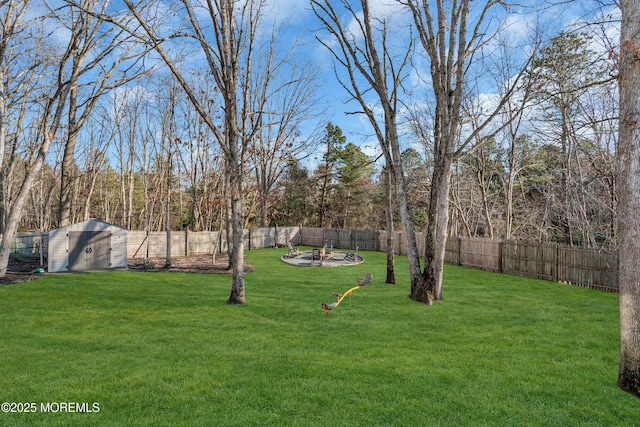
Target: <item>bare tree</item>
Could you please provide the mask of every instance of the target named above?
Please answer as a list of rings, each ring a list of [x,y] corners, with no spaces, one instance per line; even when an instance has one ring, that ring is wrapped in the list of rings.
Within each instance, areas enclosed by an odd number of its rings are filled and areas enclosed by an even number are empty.
[[[125,4],[142,28],[138,35],[154,48],[177,80],[195,109],[218,142],[223,152],[230,208],[231,238],[230,264],[233,270],[232,286],[228,304],[245,304],[243,227],[245,216],[245,182],[247,162],[251,141],[263,127],[262,112],[253,110],[255,105],[251,102],[251,95],[263,91],[264,80],[256,81],[255,77],[261,64],[255,57],[263,46],[260,42],[260,25],[265,6],[265,0],[214,0],[204,4],[181,0],[182,14],[185,19],[185,28],[180,30],[180,35],[195,41],[199,52],[203,57],[216,84],[223,108],[222,126],[217,126],[216,117],[209,113],[189,82],[185,70],[169,53],[170,45],[162,43],[168,40],[176,41],[177,31],[165,37],[160,37],[143,14],[143,5],[125,0]],[[274,69],[261,69],[262,75],[272,77]]]
[[[260,65],[257,69],[258,74],[253,77],[261,91],[251,94],[250,102],[253,106],[254,116],[260,119],[258,132],[250,148],[250,159],[252,163],[256,182],[261,226],[265,227],[269,225],[270,210],[275,186],[282,175],[289,159],[298,159],[307,154],[313,139],[313,133],[302,140],[300,136],[300,126],[314,114],[311,108],[318,104],[314,94],[317,88],[317,72],[307,65],[301,67],[289,63],[290,57],[278,58],[275,28],[270,42],[259,59]],[[261,70],[271,70],[271,75],[264,75]]]
[[[617,234],[616,227],[617,220],[616,209],[618,193],[617,185],[616,150],[618,138],[619,106],[618,91],[616,90],[617,82],[612,82],[608,84],[598,87],[594,94],[588,94],[588,100],[581,105],[586,121],[584,126],[590,130],[591,136],[588,140],[582,140],[578,143],[581,154],[581,161],[585,170],[582,180],[581,204],[580,208],[585,230],[589,230],[590,237],[587,241],[594,247],[605,247],[613,249],[617,244],[616,238]],[[597,212],[595,219],[592,215],[587,216],[588,210]]]
[[[142,174],[146,170],[146,166],[141,160],[146,150],[145,142],[148,138],[143,138],[145,125],[149,116],[144,100],[146,92],[137,86],[132,88],[126,88],[113,92],[112,107],[110,113],[110,121],[114,129],[115,142],[114,146],[117,157],[120,180],[119,194],[121,202],[121,217],[120,226],[132,230],[134,226],[134,199],[136,168],[136,163],[139,168],[138,172],[143,178],[147,176]],[[147,222],[141,220],[142,228],[146,228]]]
[[[85,165],[83,169],[84,180],[81,193],[84,200],[84,207],[81,219],[84,220],[91,218],[91,210],[96,183],[99,175],[108,158],[107,153],[117,133],[110,126],[110,121],[108,116],[109,112],[102,110],[93,124],[90,128],[87,136],[89,140],[83,156],[85,160]]]
[[[78,135],[102,95],[114,88],[130,82],[149,70],[144,70],[139,60],[145,55],[138,50],[139,42],[120,27],[106,25],[97,16],[106,12],[110,6],[110,1],[83,0],[78,2],[69,1],[66,8],[52,9],[52,16],[69,31],[70,41],[68,49],[63,58],[65,62],[62,71],[70,86],[68,102],[66,139],[61,171],[60,214],[60,226],[69,225],[72,209],[72,189],[76,178],[73,173],[75,167],[74,156]],[[120,25],[127,26],[128,17]]]
[[[28,7],[29,1],[22,1],[20,2],[11,0],[0,3],[1,20],[2,30],[0,41],[0,143],[0,168],[3,163],[6,140],[7,104],[8,100],[6,82],[9,73],[8,66],[8,61],[12,59],[13,51],[15,48],[11,43],[16,34],[20,29],[21,21]]]
[[[556,210],[557,221],[560,225],[564,243],[570,245],[581,243],[592,244],[593,238],[578,238],[590,229],[589,221],[585,221],[584,208],[584,178],[580,158],[584,144],[584,127],[591,127],[583,114],[586,101],[594,90],[607,84],[612,78],[607,74],[611,64],[590,47],[593,38],[587,33],[570,33],[562,32],[551,40],[549,44],[543,48],[532,64],[533,81],[535,88],[533,94],[544,116],[539,132],[549,141],[557,141],[561,151],[560,185],[557,198],[560,202]]]
[[[20,96],[29,98],[25,104],[31,107],[34,114],[30,115],[31,127],[36,130],[30,134],[33,138],[27,145],[26,158],[23,159],[25,171],[17,192],[7,209],[6,225],[0,246],[0,277],[4,277],[7,269],[11,247],[11,242],[15,234],[30,192],[35,181],[40,177],[40,173],[55,135],[59,129],[64,108],[64,102],[70,87],[67,80],[63,78],[62,65],[63,61],[55,61],[57,68],[53,66],[54,61],[47,63],[46,59],[52,59],[50,55],[44,53],[42,34],[34,32],[33,37],[37,44],[37,53],[33,54],[31,63],[22,65],[29,65],[26,69],[33,72],[21,86]],[[52,84],[43,87],[43,92],[38,88],[37,77],[54,76]],[[7,43],[12,40],[20,23],[16,20],[13,24],[14,30],[8,35]],[[16,15],[14,10],[12,15],[19,19],[21,14]]]
[[[640,25],[640,3],[632,0],[621,0],[622,19],[619,68],[620,114],[618,160],[620,185],[618,210],[619,214],[619,270],[620,304],[621,350],[618,380],[619,387],[623,390],[640,397],[640,265],[640,214],[640,179],[640,120]]]
[[[352,26],[346,27],[330,0],[312,0],[311,5],[316,15],[338,44],[335,48],[330,42],[319,41],[331,52],[337,66],[347,72],[347,77],[339,82],[351,98],[357,101],[362,109],[359,113],[365,115],[373,128],[384,155],[387,167],[395,187],[403,226],[405,232],[411,284],[413,288],[422,281],[420,261],[415,234],[413,218],[409,204],[402,164],[397,122],[401,84],[406,75],[406,69],[413,46],[411,35],[405,40],[406,44],[397,58],[394,54],[389,39],[390,25],[383,17],[375,16],[371,13],[368,0],[360,0],[361,11],[356,9],[347,1],[340,2],[351,20]],[[388,243],[387,282],[395,282],[393,270],[393,241]],[[382,111],[382,117],[376,114],[374,107],[367,98],[367,93],[372,90],[376,95],[374,102],[379,105]],[[387,229],[390,236],[393,232],[392,217],[387,215]],[[388,207],[391,199],[387,196]]]
[[[416,281],[411,291],[411,299],[423,302],[442,298],[442,277],[448,225],[448,209],[452,166],[457,157],[482,134],[482,139],[490,138],[499,131],[500,127],[488,128],[498,115],[519,86],[529,61],[525,60],[521,70],[502,91],[501,99],[492,107],[483,113],[481,121],[475,123],[473,128],[462,134],[465,101],[470,95],[470,87],[467,80],[472,69],[471,65],[477,63],[477,57],[496,32],[491,15],[495,7],[504,7],[505,3],[500,0],[490,0],[478,3],[464,0],[451,3],[441,0],[433,2],[426,0],[397,0],[411,11],[422,48],[429,61],[431,82],[435,103],[433,122],[433,166],[426,238],[425,265],[422,281]]]
[[[12,104],[25,105],[26,97],[20,95],[20,88],[26,89],[31,81],[31,77],[9,65],[20,63],[17,57],[26,49],[24,45],[20,50],[16,41],[17,37],[23,30],[23,19],[30,1],[19,1],[9,0],[0,3],[0,25],[2,26],[0,36],[0,234],[5,234],[6,216],[8,212],[7,175],[5,175],[5,154],[7,146],[7,137],[9,132],[8,115]],[[22,123],[27,109],[23,107],[18,115],[18,123]],[[14,147],[17,145],[17,131],[14,140]]]
[[[189,103],[185,103],[180,106],[186,140],[181,140],[181,146],[177,153],[179,157],[181,168],[184,172],[190,198],[188,226],[192,231],[213,230],[220,221],[220,211],[216,197],[217,193],[221,189],[222,173],[218,172],[217,163],[219,155],[213,135],[208,129],[201,118]],[[219,108],[215,98],[208,96],[216,91],[215,84],[208,73],[195,72],[192,79],[199,88],[195,90],[207,98],[202,101],[212,116]]]
[[[181,141],[178,125],[177,111],[180,101],[180,88],[176,85],[174,81],[170,81],[163,85],[164,89],[160,91],[158,98],[160,101],[157,106],[160,119],[160,126],[161,130],[158,136],[160,142],[156,145],[161,147],[161,152],[158,158],[159,168],[158,179],[165,183],[159,187],[165,187],[162,196],[164,203],[164,209],[163,211],[165,216],[164,227],[166,234],[166,258],[165,267],[171,267],[172,263],[172,253],[171,235],[173,228],[172,213],[172,198],[176,176],[174,172],[174,157],[177,150],[176,146]]]

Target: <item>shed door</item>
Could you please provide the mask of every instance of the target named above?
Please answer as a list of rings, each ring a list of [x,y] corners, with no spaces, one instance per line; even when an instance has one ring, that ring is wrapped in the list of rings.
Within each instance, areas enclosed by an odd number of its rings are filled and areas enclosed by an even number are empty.
[[[107,231],[73,231],[69,233],[69,270],[82,270],[105,269],[110,268],[111,232]]]

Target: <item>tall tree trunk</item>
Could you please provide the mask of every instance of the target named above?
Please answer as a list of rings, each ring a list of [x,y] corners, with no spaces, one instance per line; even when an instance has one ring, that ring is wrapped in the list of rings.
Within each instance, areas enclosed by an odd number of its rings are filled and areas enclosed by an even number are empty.
[[[120,202],[122,214],[121,226],[124,228],[130,229],[126,219],[127,217],[127,199],[126,184],[127,169],[125,166],[124,154],[123,149],[123,140],[121,136],[119,145],[120,149],[119,151],[120,155]]]
[[[226,164],[229,176],[229,195],[231,211],[231,221],[233,248],[229,255],[232,269],[232,284],[228,304],[245,304],[244,269],[244,247],[243,236],[245,205],[244,174],[244,164],[242,156],[243,152],[237,118],[237,106],[236,102],[238,70],[227,65],[228,88],[234,88],[225,92],[225,132]]]
[[[0,278],[6,275],[11,248],[11,243],[17,230],[24,206],[34,181],[42,165],[43,160],[38,159],[34,165],[29,169],[16,198],[9,210],[5,231],[0,244]]]
[[[230,188],[232,233],[233,247],[230,256],[230,261],[233,272],[231,292],[227,304],[245,304],[244,275],[244,247],[243,236],[244,214],[243,179],[242,172],[237,155],[236,149],[232,149],[231,157]]]
[[[267,197],[268,192],[266,184],[262,183],[261,188],[259,196],[260,201],[261,223],[261,227],[269,227],[269,210],[268,195]]]
[[[7,216],[8,216],[8,212],[7,208],[8,202],[5,192],[5,187],[6,177],[4,173],[4,157],[6,142],[6,112],[4,79],[3,66],[0,69],[0,235],[4,235]]]
[[[516,140],[511,135],[508,159],[508,164],[509,170],[505,187],[505,239],[509,241],[512,237],[513,219],[513,204],[516,169],[517,167],[515,157],[515,148]]]
[[[17,230],[18,225],[26,202],[34,181],[39,174],[50,147],[51,139],[50,135],[46,130],[42,133],[45,135],[42,143],[31,164],[28,168],[25,176],[16,198],[9,210],[5,231],[0,244],[0,278],[6,275],[11,248],[11,243]],[[43,119],[44,127],[48,121],[53,103],[55,96],[49,102],[48,110]],[[52,129],[57,129],[57,123],[59,123],[59,115],[57,115]],[[58,112],[61,112],[59,107]]]
[[[326,222],[325,218],[326,214],[326,201],[328,197],[328,192],[329,170],[329,165],[325,165],[325,173],[323,177],[320,194],[319,213],[319,227],[324,227]]]
[[[171,247],[172,247],[171,242],[171,188],[170,184],[171,178],[171,154],[169,154],[169,162],[167,184],[166,214],[166,258],[165,267],[169,268],[172,266]]]
[[[232,200],[230,195],[231,191],[231,172],[229,167],[226,166],[224,176],[225,181],[223,194],[225,195],[224,202],[225,203],[224,210],[224,215],[228,261],[228,269],[232,269],[233,265],[231,256],[232,256],[234,244],[233,236],[234,232],[232,216]]]
[[[423,274],[424,286],[417,288],[412,288],[412,299],[430,304],[434,300],[442,300],[442,283],[444,259],[446,246],[449,200],[449,192],[451,180],[451,172],[453,160],[452,155],[448,153],[441,153],[442,160],[435,163],[432,178],[432,187],[430,195],[430,202],[428,212],[428,223],[425,246],[425,266]]]
[[[127,204],[128,208],[126,210],[125,227],[129,230],[133,230],[133,213],[134,209],[133,202],[135,186],[135,179],[136,173],[134,172],[134,168],[133,161],[131,161],[131,166],[128,172],[128,182],[129,186],[128,191],[128,200]]]
[[[622,18],[620,74],[619,80],[620,94],[620,123],[619,130],[618,165],[620,173],[619,198],[619,264],[621,352],[618,379],[618,385],[623,390],[640,397],[640,262],[640,202],[640,56],[640,3],[634,0],[621,0]]]
[[[386,279],[385,283],[390,284],[396,284],[395,271],[395,228],[393,218],[393,199],[392,195],[393,177],[389,167],[387,167],[384,174],[385,186],[385,211],[387,234],[387,248]]]
[[[85,202],[83,220],[88,220],[91,216],[91,202],[95,189],[95,185],[99,174],[100,164],[103,162],[100,159],[98,165],[96,165],[95,170],[90,171],[88,178],[89,180]]]
[[[7,122],[7,101],[8,97],[6,92],[5,83],[6,77],[5,59],[5,54],[7,39],[10,34],[2,33],[2,41],[0,41],[0,46],[1,50],[0,55],[0,235],[5,235],[5,226],[8,213],[7,206],[8,202],[5,191],[4,158],[6,146]]]
[[[562,111],[562,127],[561,140],[562,164],[560,190],[562,194],[563,213],[561,219],[561,226],[565,244],[571,246],[573,245],[570,221],[571,209],[571,196],[569,187],[570,169],[570,158],[568,120],[568,107],[563,106]]]
[[[486,229],[483,236],[493,239],[494,237],[494,230],[491,215],[489,203],[489,198],[487,190],[488,183],[485,182],[485,170],[483,169],[487,166],[483,164],[476,174],[477,182],[479,186],[480,193],[482,204],[482,210],[484,218],[486,225]]]
[[[401,153],[395,126],[395,115],[391,115],[387,114],[386,117],[391,117],[387,126],[387,133],[389,137],[393,160],[395,176],[396,193],[399,203],[400,212],[405,238],[410,278],[410,285],[412,290],[410,297],[413,295],[413,289],[418,288],[423,286],[423,279],[415,232],[415,227],[412,210],[410,206],[406,189],[407,188],[402,166]]]
[[[65,145],[61,167],[61,177],[59,225],[61,227],[71,224],[72,187],[75,179],[74,174],[74,158],[78,132],[76,120],[77,104],[77,79],[74,78],[70,83],[69,100],[68,127],[68,135]]]
[[[22,32],[22,19],[29,7],[30,0],[14,1],[8,1],[2,2],[3,9],[2,24],[0,34],[0,236],[8,236],[8,225],[10,213],[9,201],[11,197],[5,192],[7,188],[7,178],[12,177],[10,173],[5,175],[5,158],[8,127],[7,109],[11,98],[11,92],[6,85],[10,82],[11,73],[9,69],[13,59],[11,46],[12,42]],[[5,264],[0,260],[0,266]]]

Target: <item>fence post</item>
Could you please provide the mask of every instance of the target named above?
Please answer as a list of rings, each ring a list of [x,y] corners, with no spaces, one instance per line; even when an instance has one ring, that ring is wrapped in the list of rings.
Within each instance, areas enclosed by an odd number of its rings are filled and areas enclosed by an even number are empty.
[[[555,267],[554,278],[554,282],[558,283],[559,279],[559,266],[560,262],[559,258],[560,258],[559,254],[560,248],[559,244],[555,243]]]
[[[501,239],[498,244],[498,268],[500,273],[504,272],[503,271],[503,261],[502,257],[503,253],[503,243],[502,239]]]
[[[274,234],[273,247],[276,248],[278,247],[278,229],[277,224],[274,228]]]

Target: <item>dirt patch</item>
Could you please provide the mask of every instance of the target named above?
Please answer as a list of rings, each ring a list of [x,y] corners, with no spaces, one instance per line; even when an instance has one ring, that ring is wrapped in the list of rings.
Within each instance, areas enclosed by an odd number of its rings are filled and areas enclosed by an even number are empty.
[[[149,271],[178,272],[220,274],[231,274],[232,270],[229,267],[229,262],[227,254],[217,254],[215,258],[215,264],[211,254],[202,255],[183,257],[172,257],[171,262],[171,266],[166,266],[166,257],[151,258],[147,260],[139,259],[129,259],[127,267],[131,270]],[[245,257],[245,272],[251,272],[255,270],[254,266],[247,265]]]
[[[227,254],[217,254],[214,265],[212,254],[207,255],[203,255],[184,257],[173,257],[171,266],[167,267],[165,257],[153,258],[149,260],[153,264],[154,268],[150,269],[143,259],[130,259],[128,262],[128,269],[135,271],[180,272],[211,274],[230,274],[233,272],[228,268],[229,264]],[[0,279],[0,285],[6,285],[27,282],[44,276],[36,270],[41,268],[46,272],[46,264],[41,267],[38,259],[25,259],[19,260],[11,258],[9,262],[6,275]],[[251,272],[255,270],[255,266],[247,265],[245,261],[245,272]]]
[[[10,257],[6,275],[0,279],[0,285],[12,284],[26,282],[42,277],[36,270],[41,268],[40,263],[38,259],[28,259],[18,260]],[[46,268],[45,264],[44,268]]]

